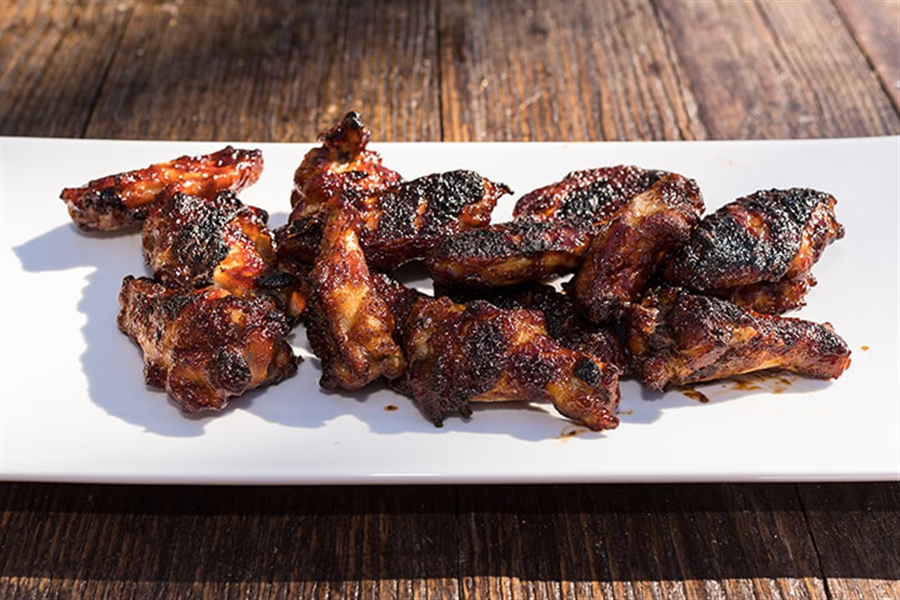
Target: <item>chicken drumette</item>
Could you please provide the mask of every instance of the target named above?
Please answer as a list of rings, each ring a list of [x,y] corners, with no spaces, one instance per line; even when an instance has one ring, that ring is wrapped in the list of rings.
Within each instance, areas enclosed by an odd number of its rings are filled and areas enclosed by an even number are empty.
[[[766,315],[747,310],[726,300],[691,293],[681,288],[667,287],[649,292],[640,305],[632,305],[629,310],[627,344],[633,360],[633,365],[645,387],[662,391],[668,386],[689,384],[725,378],[745,373],[768,369],[782,369],[815,378],[838,378],[850,365],[850,349],[828,324],[820,324],[800,319]]]
[[[139,345],[143,351],[145,380],[148,385],[165,389],[173,400],[186,412],[221,409],[233,398],[249,390],[279,382],[295,372],[297,363],[286,337],[290,330],[287,319],[271,300],[260,297],[243,298],[214,287],[195,289],[169,287],[148,278],[124,278],[119,297],[120,309],[117,320],[120,329]]]
[[[84,230],[111,231],[139,224],[149,213],[157,200],[178,192],[210,198],[225,190],[239,191],[257,181],[263,168],[262,153],[258,150],[241,150],[229,146],[215,153],[198,156],[183,156],[166,163],[155,164],[145,168],[108,176],[91,181],[83,187],[63,189],[60,197],[67,205],[71,218],[78,227]]]
[[[805,188],[793,188],[784,190],[765,190],[739,199],[706,216],[693,232],[689,243],[671,257],[665,270],[666,279],[675,284],[728,299],[759,312],[777,314],[802,306],[807,292],[816,282],[809,270],[820,257],[826,246],[844,236],[844,229],[834,216],[835,197],[825,193]]]

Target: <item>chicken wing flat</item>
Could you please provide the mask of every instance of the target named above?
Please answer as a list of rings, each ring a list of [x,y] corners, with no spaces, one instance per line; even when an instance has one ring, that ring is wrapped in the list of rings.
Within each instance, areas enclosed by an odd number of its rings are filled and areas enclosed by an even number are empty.
[[[353,200],[362,204],[355,207],[359,210],[366,210],[364,202],[382,190],[403,180],[400,174],[384,166],[379,154],[366,148],[372,135],[365,126],[359,113],[349,111],[337,125],[320,135],[322,145],[309,151],[295,171],[291,200],[292,212],[290,221],[317,213],[331,198],[352,195]]]
[[[593,355],[605,363],[613,365],[619,369],[621,375],[627,374],[629,363],[618,332],[602,324],[591,323],[580,315],[570,295],[566,294],[547,284],[527,284],[523,285],[481,290],[461,289],[457,287],[445,288],[439,285],[435,286],[435,292],[439,295],[446,295],[456,302],[464,304],[476,299],[486,301],[500,308],[536,310],[543,314],[548,334],[564,347]]]
[[[700,220],[704,207],[699,188],[694,180],[675,174],[666,174],[649,189],[634,197],[621,207],[612,220],[595,235],[580,267],[571,283],[571,292],[579,309],[592,322],[607,322],[620,318],[629,304],[639,300],[648,283],[670,251],[688,240],[692,229]]]
[[[64,188],[60,197],[67,205],[70,216],[76,225],[83,230],[110,231],[129,227],[140,223],[147,215],[157,199],[178,192],[210,198],[224,190],[240,191],[258,180],[264,166],[261,150],[242,150],[228,146],[214,153],[198,156],[183,156],[166,163],[155,164],[145,168],[108,176],[91,181],[81,188]]]
[[[124,279],[119,297],[120,309],[117,319],[120,329],[142,348],[144,360],[144,375],[147,385],[165,389],[173,400],[186,412],[221,409],[232,399],[252,389],[277,383],[293,374],[297,368],[297,361],[286,338],[291,328],[283,314],[266,298],[242,298],[217,288],[189,289],[169,287],[148,278],[136,278],[129,276]]]
[[[633,197],[647,190],[667,172],[644,169],[629,165],[620,165],[571,172],[558,182],[536,189],[521,197],[517,202],[513,212],[514,219],[531,219],[543,221],[568,221],[583,225],[599,226],[610,220],[617,211]]]
[[[424,257],[441,239],[469,229],[487,225],[498,199],[510,191],[505,185],[493,182],[472,171],[459,170],[428,175],[385,188],[363,201],[354,200],[357,191],[348,192],[340,197],[342,203],[351,207],[359,216],[359,240],[370,266],[376,269],[389,271],[404,263]],[[321,242],[323,214],[321,210],[315,214],[295,219],[276,231],[279,249],[279,259],[282,264],[300,266],[316,257]]]
[[[458,415],[467,419],[471,414],[470,402],[550,401],[561,414],[593,430],[612,429],[619,424],[615,412],[619,401],[618,370],[590,355],[564,348],[548,335],[542,315],[538,311],[501,309],[481,300],[462,305],[443,298],[421,298],[414,303],[406,320],[400,327],[404,350],[408,360],[402,388],[408,392],[427,418],[439,427],[448,416]]]
[[[665,270],[665,278],[674,284],[728,298],[758,312],[780,313],[803,305],[807,290],[816,283],[809,272],[828,245],[844,235],[844,228],[836,219],[834,212],[835,198],[829,194],[805,188],[760,191],[732,202],[705,217],[692,234],[690,242],[672,256]]]
[[[432,278],[439,284],[463,286],[469,288],[487,288],[513,285],[542,280],[550,276],[572,272],[577,268],[592,239],[590,232],[583,228],[562,223],[521,220],[472,229],[441,241],[426,258],[426,265]]]
[[[691,293],[681,288],[669,287],[649,292],[640,305],[633,305],[629,311],[627,345],[643,384],[651,389],[662,390],[667,387],[709,381],[767,369],[782,369],[809,377],[825,379],[838,378],[850,365],[850,349],[829,324],[820,324],[799,319],[760,314],[745,309],[725,300]]]
[[[268,215],[264,210],[244,205],[232,191],[224,191],[211,198],[190,195],[179,192],[157,202],[143,223],[141,232],[144,258],[155,278],[167,286],[195,288],[213,285],[239,296],[258,294],[271,296],[286,313],[293,317],[298,315],[305,303],[301,293],[299,280],[275,268],[276,255],[271,234],[267,226]]]
[[[326,212],[328,219],[324,226],[320,253],[308,277],[309,293],[306,317],[307,336],[314,353],[320,358],[322,371],[320,385],[327,389],[357,389],[382,376],[392,380],[403,372],[404,362],[403,354],[393,338],[394,318],[385,302],[378,293],[358,239],[359,217],[351,207],[336,207],[338,200],[332,200]]]
[[[573,172],[560,181],[530,192],[519,199],[514,209],[512,221],[493,225],[484,229],[470,230],[442,242],[428,257],[427,264],[432,277],[440,283],[482,288],[524,284],[575,271],[579,266],[594,234],[635,196],[647,190],[666,173],[632,166],[615,166]]]

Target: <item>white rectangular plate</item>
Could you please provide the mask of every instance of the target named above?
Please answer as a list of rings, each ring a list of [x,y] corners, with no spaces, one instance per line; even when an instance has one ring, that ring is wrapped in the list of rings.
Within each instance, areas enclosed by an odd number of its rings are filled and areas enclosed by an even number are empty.
[[[439,429],[424,420],[411,401],[382,388],[362,393],[325,393],[317,387],[318,365],[308,354],[295,378],[237,400],[220,415],[186,418],[164,393],[144,386],[140,350],[116,329],[117,295],[123,275],[144,274],[139,235],[89,236],[75,230],[59,197],[60,189],[182,155],[212,152],[225,144],[0,138],[0,274],[0,477],[5,480],[161,483],[296,484],[361,483],[900,480],[900,430],[898,248],[900,137],[843,140],[620,143],[371,144],[390,166],[408,178],[456,168],[471,168],[516,190],[494,212],[497,221],[506,219],[517,196],[577,169],[625,163],[680,172],[699,181],[708,210],[758,189],[803,186],[830,192],[838,198],[837,213],[847,236],[829,247],[813,272],[819,281],[797,317],[831,322],[852,348],[852,367],[837,381],[825,382],[778,375],[699,386],[708,401],[702,403],[679,391],[650,395],[633,382],[622,383],[621,427],[605,433],[592,433],[563,420],[550,406],[515,404],[477,408],[469,422],[452,417]],[[234,144],[262,148],[266,164],[260,183],[242,193],[243,201],[269,210],[273,227],[286,222],[293,171],[311,144]],[[302,328],[292,338],[299,352],[307,353]]]

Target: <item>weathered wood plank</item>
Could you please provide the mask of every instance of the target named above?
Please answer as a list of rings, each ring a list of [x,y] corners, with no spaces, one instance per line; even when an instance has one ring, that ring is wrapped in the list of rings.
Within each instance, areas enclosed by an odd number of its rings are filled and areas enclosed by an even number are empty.
[[[89,137],[282,141],[310,141],[349,110],[359,110],[371,124],[375,138],[383,140],[439,140],[440,134],[435,14],[434,1],[416,2],[357,3],[348,1],[299,4],[284,2],[256,3],[251,11],[239,0],[200,0],[187,3],[142,3],[137,5],[109,72],[87,130]]]
[[[132,10],[132,0],[118,2],[42,0],[3,0],[0,10],[0,135],[80,137],[92,113],[99,88],[106,74]]]
[[[680,76],[671,58],[671,50],[659,29],[652,7],[648,2],[604,2],[578,1],[562,3],[551,1],[481,2],[471,0],[440,4],[441,85],[444,137],[447,141],[493,140],[585,140],[698,139],[706,136],[695,115],[696,106],[692,97],[683,93],[679,85]]]
[[[810,526],[830,594],[834,598],[900,598],[900,515],[900,483],[836,483],[799,486],[799,492]]]
[[[78,590],[95,597],[186,597],[243,598],[248,596],[325,597],[335,594],[353,597],[390,597],[411,594],[450,597],[458,595],[455,489],[447,486],[403,488],[271,488],[145,487],[17,484],[0,485],[0,597],[11,597],[13,592],[40,597],[67,596]]]
[[[827,2],[712,2],[693,0],[688,2],[659,2],[658,7],[664,28],[669,32],[685,77],[682,83],[691,89],[699,107],[699,115],[711,138],[800,138],[895,134],[900,132],[900,119],[878,82],[872,75],[866,60],[832,4]]]
[[[796,492],[792,485],[705,485],[679,486],[593,486],[499,487],[486,494],[480,489],[462,488],[459,501],[462,587],[468,597],[560,597],[603,596],[661,598],[714,597],[827,598],[819,563]]]
[[[892,98],[895,109],[900,113],[900,3],[895,0],[835,0],[837,7],[849,26],[851,31],[877,74],[887,94]]]

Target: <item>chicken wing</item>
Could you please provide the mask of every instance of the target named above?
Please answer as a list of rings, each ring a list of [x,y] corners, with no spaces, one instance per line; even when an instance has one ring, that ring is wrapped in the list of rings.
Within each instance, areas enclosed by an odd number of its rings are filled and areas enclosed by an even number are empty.
[[[620,318],[629,304],[638,300],[669,251],[688,240],[691,230],[700,220],[704,207],[699,188],[694,180],[675,174],[666,174],[649,189],[639,194],[622,206],[611,221],[598,231],[593,239],[580,268],[571,282],[571,292],[579,309],[592,322],[606,322]]]
[[[324,227],[320,252],[308,277],[309,293],[306,320],[307,335],[314,353],[320,358],[322,371],[320,385],[327,389],[357,389],[382,376],[392,380],[403,372],[404,362],[403,354],[393,338],[395,319],[377,290],[358,239],[359,218],[353,207],[341,207],[338,200],[332,199],[325,211],[327,218]]]
[[[830,324],[820,324],[799,319],[760,314],[745,309],[725,300],[691,293],[681,288],[669,287],[655,290],[648,294],[640,305],[632,305],[629,311],[627,345],[643,384],[651,389],[662,390],[667,387],[714,380],[766,369],[782,369],[813,378],[838,378],[850,365],[850,351],[843,339],[835,333]]]
[[[425,417],[439,427],[447,417],[455,415],[467,418],[471,415],[470,403],[512,401],[550,401],[561,414],[594,430],[613,429],[619,424],[615,413],[619,402],[618,369],[592,355],[563,347],[548,334],[543,316],[538,310],[503,309],[481,300],[459,305],[447,297],[434,298],[406,288],[382,275],[376,281],[376,285],[388,302],[397,320],[397,327],[408,365],[396,387],[414,399]]]
[[[359,112],[348,112],[336,126],[320,135],[322,145],[309,151],[295,171],[291,202],[292,210],[290,221],[316,214],[332,198],[343,196],[348,203],[355,203],[357,210],[366,211],[365,202],[382,190],[404,180],[400,174],[384,166],[379,154],[367,148],[372,133],[365,127]]]
[[[277,383],[297,371],[297,361],[286,338],[291,329],[287,320],[270,300],[258,297],[242,298],[218,288],[185,289],[169,287],[148,278],[124,278],[119,297],[120,307],[117,324],[143,351],[145,380],[148,385],[166,390],[174,401],[186,412],[221,409],[232,399],[252,389]]]
[[[472,228],[486,226],[490,221],[491,213],[498,199],[509,191],[505,185],[493,182],[472,171],[459,170],[429,175],[384,188],[362,202],[353,200],[353,193],[340,196],[342,203],[351,207],[359,217],[359,241],[371,268],[389,271],[404,263],[424,257],[441,239]],[[323,214],[321,209],[317,213],[295,219],[276,231],[279,249],[279,259],[282,264],[300,267],[316,257],[321,240]]]
[[[271,296],[285,312],[293,318],[301,312],[305,304],[298,279],[277,269],[275,264],[276,256],[271,234],[267,226],[268,215],[264,210],[244,205],[232,191],[224,191],[211,198],[177,193],[157,202],[142,224],[142,242],[144,258],[155,278],[167,286],[196,288],[213,285],[239,296],[262,294]]]
[[[91,181],[82,187],[63,189],[60,197],[66,203],[71,218],[78,227],[84,230],[109,231],[125,228],[138,224],[147,216],[156,200],[176,192],[211,198],[223,190],[239,191],[256,182],[262,172],[263,160],[261,151],[236,149],[228,146],[218,152],[194,157],[183,156],[166,163],[155,164],[145,168],[108,176]]]
[[[672,256],[665,270],[665,277],[671,283],[727,298],[759,312],[780,313],[803,305],[806,294],[815,281],[809,271],[819,259],[826,246],[844,236],[844,228],[836,219],[834,212],[835,198],[829,194],[805,188],[792,188],[784,190],[775,189],[757,192],[726,205],[704,218],[692,234],[690,242]]]

